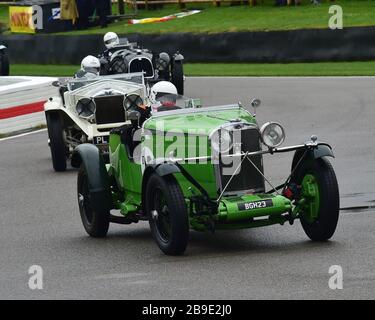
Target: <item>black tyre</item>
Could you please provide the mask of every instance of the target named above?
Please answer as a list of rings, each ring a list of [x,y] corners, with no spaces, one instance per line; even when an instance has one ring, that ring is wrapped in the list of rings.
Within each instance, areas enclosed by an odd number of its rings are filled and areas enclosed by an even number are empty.
[[[78,172],[77,187],[77,193],[79,209],[82,222],[85,229],[88,234],[92,237],[105,237],[107,234],[109,226],[110,212],[102,206],[98,205],[94,205],[101,202],[100,199],[105,199],[105,195],[97,192],[95,193],[90,192],[89,187],[89,178],[85,169],[82,164]]]
[[[178,93],[178,94],[183,95],[184,93],[184,82],[183,65],[181,61],[174,61],[172,65],[171,76],[172,74],[172,83],[176,86]]]
[[[160,249],[167,255],[179,255],[183,253],[187,246],[189,235],[189,227],[188,214],[184,196],[180,187],[173,175],[162,177],[154,173],[148,180],[146,190],[146,211],[148,215],[152,234]]]
[[[66,145],[64,141],[63,133],[62,124],[60,117],[57,113],[47,113],[46,118],[48,130],[50,148],[51,152],[53,167],[55,171],[60,172],[65,171],[67,166],[67,149]]]
[[[6,51],[2,51],[1,53],[0,51],[0,75],[3,76],[9,76],[9,57],[7,52]]]
[[[326,241],[332,237],[336,229],[339,216],[339,189],[335,173],[333,168],[329,161],[325,157],[320,159],[309,159],[305,161],[297,171],[293,180],[297,185],[301,186],[301,196],[308,200],[306,203],[301,206],[301,224],[307,236],[314,241]]]

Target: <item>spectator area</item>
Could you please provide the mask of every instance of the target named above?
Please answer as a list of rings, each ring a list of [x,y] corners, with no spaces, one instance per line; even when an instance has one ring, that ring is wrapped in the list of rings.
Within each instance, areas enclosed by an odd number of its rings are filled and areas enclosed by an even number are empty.
[[[128,33],[144,33],[189,32],[199,33],[206,32],[210,33],[232,31],[255,31],[309,29],[319,28],[328,29],[329,9],[330,5],[339,5],[343,8],[344,28],[356,26],[375,26],[375,0],[321,0],[319,4],[314,5],[314,1],[308,0],[293,1],[289,0],[257,0],[255,6],[255,1],[239,1],[173,0],[137,1],[137,7],[134,11],[134,0],[125,0],[123,15],[120,11],[121,7],[118,2],[111,3],[109,15],[109,23],[107,27],[101,28],[99,16],[95,9],[90,16],[89,22],[86,26],[78,21],[75,25],[75,30],[67,34],[93,34],[104,33],[108,31],[114,31],[121,34]],[[201,13],[181,19],[175,19],[168,22],[133,25],[128,24],[129,15],[133,15],[138,19],[153,17],[161,17],[194,8],[194,9],[203,9]],[[7,32],[8,24],[8,6],[0,3],[0,27]]]

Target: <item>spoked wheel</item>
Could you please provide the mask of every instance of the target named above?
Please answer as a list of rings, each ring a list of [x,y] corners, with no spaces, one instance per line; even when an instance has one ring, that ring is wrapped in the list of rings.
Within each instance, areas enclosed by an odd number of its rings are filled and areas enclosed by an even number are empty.
[[[161,177],[157,174],[153,174],[148,181],[146,189],[146,209],[149,219],[150,226],[152,234],[160,249],[167,255],[177,255],[182,254],[185,250],[188,242],[189,232],[189,228],[188,215],[185,200],[181,189],[175,178],[172,176]]]
[[[309,159],[298,168],[293,180],[300,188],[300,195],[297,201],[297,209],[299,213],[302,226],[305,232],[310,239],[314,241],[324,241],[330,239],[335,232],[339,216],[339,191],[336,176],[332,166],[325,157],[320,159]]]
[[[68,151],[64,139],[63,134],[63,130],[61,120],[59,115],[55,113],[47,113],[46,116],[50,146],[53,167],[55,171],[60,172],[66,170],[67,164],[66,165],[67,155]]]
[[[84,227],[86,231],[90,236],[95,237],[105,237],[107,234],[109,226],[109,222],[110,212],[102,208],[95,207],[95,201],[94,197],[101,197],[102,195],[95,193],[91,193],[89,189],[89,181],[88,176],[83,165],[82,165],[79,170],[78,174],[77,189],[78,202],[81,219]]]

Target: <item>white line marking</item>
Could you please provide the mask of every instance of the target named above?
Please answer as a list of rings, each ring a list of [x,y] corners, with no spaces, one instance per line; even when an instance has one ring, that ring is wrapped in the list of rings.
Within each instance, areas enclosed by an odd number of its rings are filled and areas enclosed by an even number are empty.
[[[362,210],[354,211],[355,210],[348,212],[343,212],[339,215],[345,216],[362,215],[366,214],[370,214],[374,215],[374,211],[370,209],[366,209]]]
[[[132,278],[139,277],[144,277],[149,275],[149,273],[133,273],[129,272],[131,273],[120,273],[106,274],[95,276],[94,279],[103,280],[112,280]]]
[[[2,138],[1,137],[0,142],[9,140],[21,137],[26,136],[33,134],[42,132],[47,131],[47,128],[43,128],[45,129],[41,129],[25,133],[17,135],[4,138]]]
[[[7,79],[12,80],[20,80],[19,82],[13,83],[6,85],[1,85],[0,88],[0,92],[6,92],[10,90],[15,90],[24,89],[26,88],[31,89],[35,86],[39,86],[42,85],[47,84],[51,85],[53,81],[59,80],[57,79],[59,78],[51,77],[26,77],[28,76],[23,77],[17,76],[19,77],[5,77],[0,80],[2,80],[6,81]]]

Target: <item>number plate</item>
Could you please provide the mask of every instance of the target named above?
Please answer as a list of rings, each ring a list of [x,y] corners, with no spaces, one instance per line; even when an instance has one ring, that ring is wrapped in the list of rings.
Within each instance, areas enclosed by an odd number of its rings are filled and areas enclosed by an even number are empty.
[[[268,200],[263,200],[257,201],[240,203],[238,204],[238,208],[240,211],[249,210],[260,209],[270,207],[274,206],[273,205],[273,203],[271,199],[266,199]]]
[[[108,144],[109,142],[109,136],[95,136],[93,140],[94,144],[102,145],[104,144]]]

